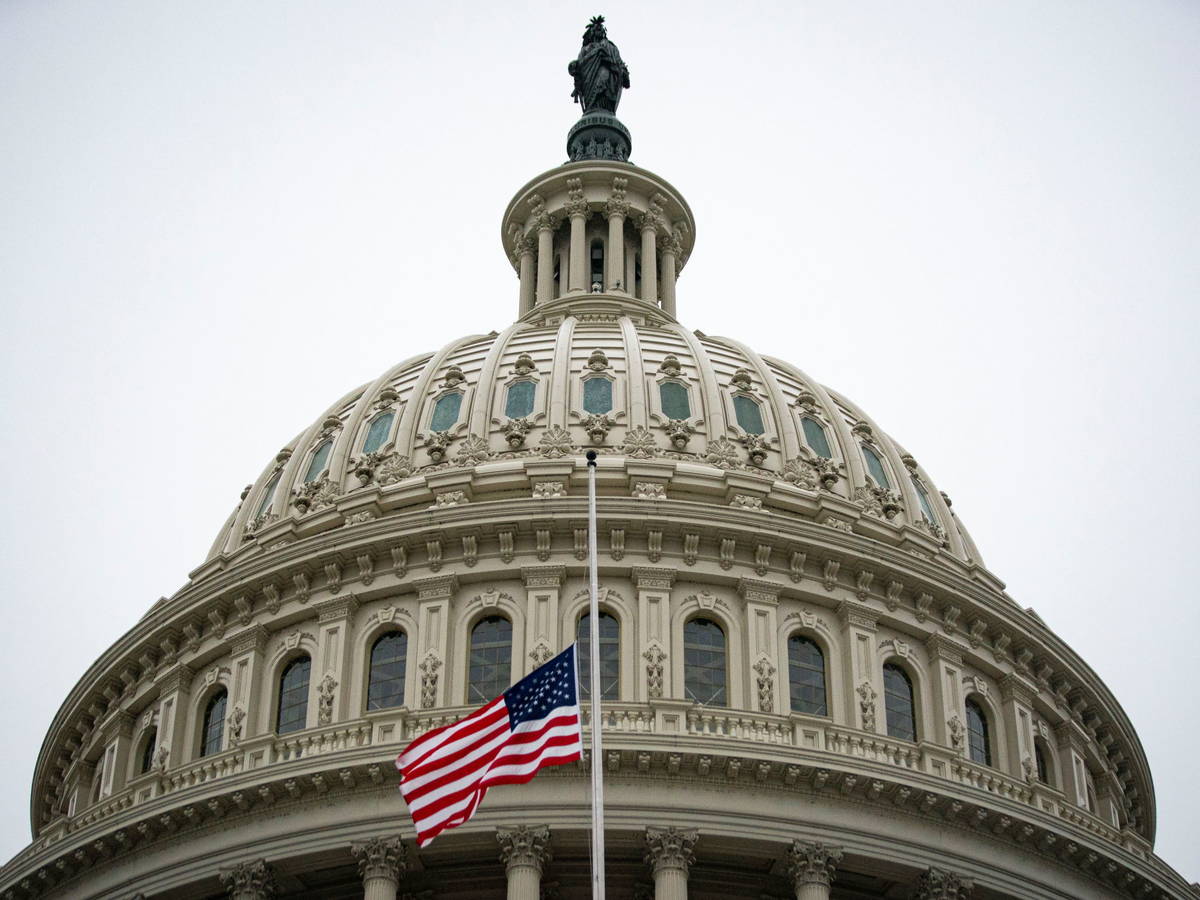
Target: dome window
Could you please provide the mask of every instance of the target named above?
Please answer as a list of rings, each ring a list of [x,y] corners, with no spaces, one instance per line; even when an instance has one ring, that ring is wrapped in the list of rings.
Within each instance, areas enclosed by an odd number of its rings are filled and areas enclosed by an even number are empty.
[[[886,725],[888,735],[906,741],[916,741],[915,701],[912,683],[907,674],[897,665],[888,663],[883,666]]]
[[[599,635],[601,700],[619,700],[619,646],[620,628],[617,619],[608,612],[601,611],[599,615],[600,628]],[[586,612],[578,620],[578,673],[581,698],[590,698],[590,653],[591,649],[590,634],[590,614]]]
[[[864,443],[860,444],[869,474],[877,487],[890,491],[891,486],[882,461],[873,448]]]
[[[931,504],[929,496],[921,482],[914,476],[912,476],[912,482],[917,495],[922,512],[927,522],[932,525],[939,524]]]
[[[685,698],[704,705],[728,706],[726,655],[726,640],[724,632],[716,622],[705,618],[698,618],[688,621],[684,628],[684,668]]]
[[[260,517],[270,510],[272,500],[280,478],[280,473],[276,472],[264,490],[261,500],[255,514],[255,518]]]
[[[825,429],[818,421],[810,416],[803,416],[801,422],[805,438],[809,446],[818,456],[828,459],[833,458]]]
[[[398,707],[404,705],[405,673],[407,650],[407,635],[402,631],[391,631],[376,639],[371,651],[367,709],[374,710]]]
[[[458,420],[462,401],[462,394],[458,392],[444,395],[436,402],[430,424],[430,431],[435,432],[446,431],[453,427]]]
[[[477,623],[471,632],[470,665],[468,675],[468,691],[467,702],[471,704],[489,702],[503,692],[511,682],[512,624],[507,618],[500,616],[489,616]]]
[[[988,766],[992,765],[988,723],[985,713],[978,703],[972,699],[967,699],[965,704],[968,750],[969,758],[974,762]]]
[[[150,772],[153,766],[157,742],[157,733],[156,729],[150,729],[144,739],[140,761],[139,774],[145,774]]]
[[[201,737],[200,756],[210,756],[220,752],[223,744],[225,714],[227,702],[227,692],[222,688],[210,698],[206,706],[202,726]]]
[[[611,411],[613,407],[612,396],[612,383],[607,377],[590,377],[583,382],[583,407],[585,412],[598,415],[605,414]]]
[[[509,419],[517,419],[527,417],[533,412],[536,388],[536,384],[531,381],[517,381],[508,386],[506,399],[505,414]]]
[[[823,653],[815,642],[805,636],[793,635],[788,642],[789,683],[790,689],[790,707],[792,711],[821,716],[828,715],[826,693],[825,662]]]
[[[394,418],[394,413],[389,411],[380,415],[373,420],[368,430],[362,449],[363,454],[373,453],[379,450],[387,440]]]
[[[304,477],[304,482],[309,483],[315,481],[325,469],[332,446],[332,440],[330,439],[323,442],[314,452]]]
[[[294,660],[284,669],[279,682],[277,724],[276,732],[281,735],[302,730],[306,727],[311,661],[307,655]]]
[[[691,415],[688,390],[686,386],[672,381],[665,381],[660,384],[659,388],[661,405],[663,414],[669,419],[676,420],[688,419]]]
[[[760,406],[758,402],[748,396],[736,395],[733,399],[735,413],[738,424],[747,434],[759,435],[763,434],[765,430]]]

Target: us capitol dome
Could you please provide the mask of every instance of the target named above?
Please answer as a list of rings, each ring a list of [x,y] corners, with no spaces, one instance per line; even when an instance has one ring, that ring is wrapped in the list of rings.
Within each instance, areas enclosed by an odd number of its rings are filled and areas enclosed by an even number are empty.
[[[608,888],[611,898],[1150,898],[1200,896],[1154,853],[1155,795],[1141,742],[1115,697],[1065,642],[1004,592],[932,474],[855,403],[788,362],[683,326],[677,315],[677,284],[693,251],[698,225],[683,195],[659,175],[630,163],[631,136],[614,114],[629,71],[595,19],[571,68],[584,114],[568,134],[569,161],[529,180],[502,212],[499,235],[513,268],[518,317],[501,331],[471,334],[405,360],[334,400],[262,467],[185,586],[156,605],[90,667],[57,712],[37,760],[31,799],[32,843],[0,870],[0,898],[30,898],[588,898],[589,768],[604,766]],[[586,451],[597,451],[604,756],[545,771],[528,785],[494,788],[472,821],[418,851],[392,761],[408,741],[485,703],[588,630]]]

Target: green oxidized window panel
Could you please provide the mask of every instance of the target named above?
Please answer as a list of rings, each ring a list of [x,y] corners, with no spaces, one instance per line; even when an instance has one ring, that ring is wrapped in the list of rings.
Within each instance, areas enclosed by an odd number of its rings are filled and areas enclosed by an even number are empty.
[[[765,431],[759,404],[751,398],[739,395],[733,398],[733,403],[738,424],[746,433],[758,435]]]
[[[325,468],[332,446],[332,440],[326,440],[317,448],[312,457],[304,478],[305,484],[314,481],[321,473]]]
[[[868,472],[878,487],[890,490],[891,486],[882,461],[872,448],[863,443],[862,447],[863,455],[867,465]]]
[[[913,477],[912,482],[915,490],[917,494],[922,511],[928,522],[932,524],[937,524],[938,520],[934,513],[928,494],[919,480]]]
[[[395,416],[391,411],[379,416],[372,422],[367,434],[362,450],[363,453],[374,453],[385,443]]]
[[[446,431],[456,424],[458,419],[463,395],[458,392],[441,397],[436,403],[430,426],[430,430],[434,432]]]
[[[272,478],[265,489],[258,507],[255,514],[256,517],[260,516],[269,511],[273,497],[279,481],[280,473],[276,473]]]
[[[584,381],[583,400],[583,406],[585,411],[592,414],[604,414],[612,411],[612,384],[607,378],[599,377],[593,377]]]
[[[663,414],[670,419],[687,419],[691,416],[688,391],[686,387],[676,382],[663,382],[660,386],[660,398]]]
[[[813,418],[805,416],[802,420],[802,425],[806,441],[811,449],[819,456],[826,458],[833,458],[824,427]]]
[[[533,412],[536,387],[535,383],[530,381],[520,381],[510,385],[507,392],[505,413],[508,418],[515,419],[529,416]]]

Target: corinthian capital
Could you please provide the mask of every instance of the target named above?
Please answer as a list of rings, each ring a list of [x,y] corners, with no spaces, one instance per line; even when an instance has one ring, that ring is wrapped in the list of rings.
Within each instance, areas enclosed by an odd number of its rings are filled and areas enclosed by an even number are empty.
[[[529,866],[537,869],[539,877],[552,858],[552,854],[549,844],[549,829],[545,826],[519,826],[512,828],[497,828],[496,838],[500,847],[500,860],[505,863],[506,871],[516,866]]]
[[[936,867],[930,867],[919,877],[912,896],[916,900],[968,900],[973,890],[973,880]]]
[[[220,873],[219,878],[232,900],[266,900],[276,895],[277,889],[273,873],[265,860],[261,858],[250,862],[242,863]]]
[[[351,852],[357,858],[360,874],[364,881],[377,878],[385,878],[396,884],[407,869],[405,850],[399,837],[376,837],[362,842],[356,842],[351,845]]]
[[[843,856],[841,849],[827,846],[821,843],[795,840],[789,853],[788,870],[795,887],[810,884],[830,885],[834,879],[837,867]]]
[[[686,875],[694,859],[693,848],[699,833],[694,829],[678,829],[672,826],[664,829],[646,828],[646,839],[648,850],[645,857],[645,862],[650,865],[655,873],[663,869],[680,869]]]

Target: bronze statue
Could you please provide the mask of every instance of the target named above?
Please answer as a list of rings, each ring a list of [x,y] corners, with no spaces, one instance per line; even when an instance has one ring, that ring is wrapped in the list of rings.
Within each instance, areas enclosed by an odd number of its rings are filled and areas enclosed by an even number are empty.
[[[583,34],[581,49],[577,58],[569,63],[568,72],[574,79],[573,99],[582,105],[584,115],[599,109],[615,115],[623,88],[630,88],[628,67],[622,62],[617,46],[607,39],[603,16],[594,16]]]

